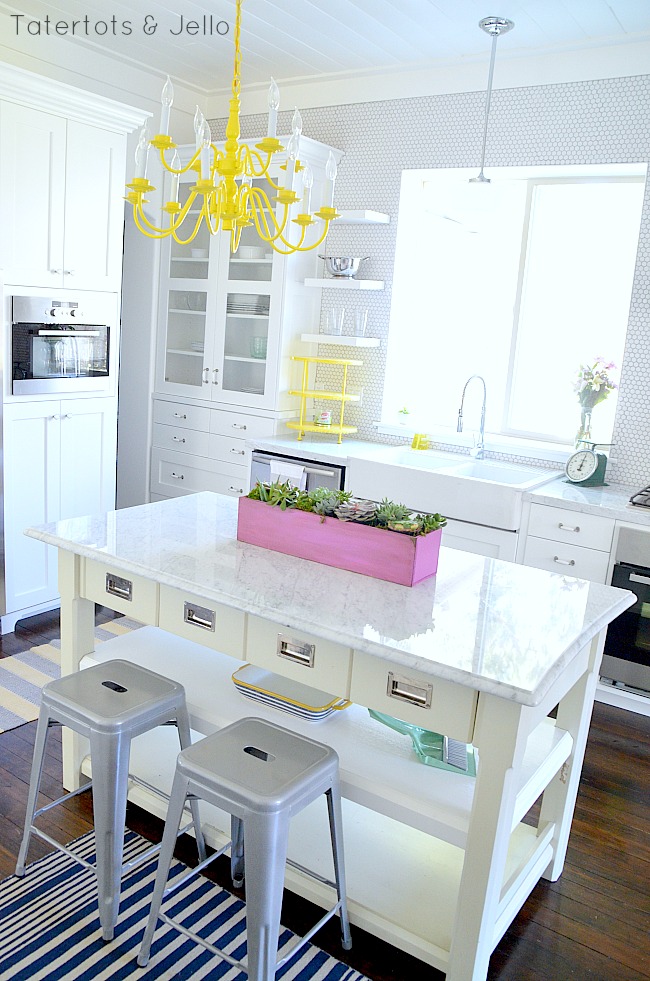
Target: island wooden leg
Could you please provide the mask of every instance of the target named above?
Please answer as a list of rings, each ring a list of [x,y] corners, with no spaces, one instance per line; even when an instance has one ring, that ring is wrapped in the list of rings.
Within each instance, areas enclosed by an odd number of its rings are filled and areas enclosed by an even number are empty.
[[[468,834],[446,979],[450,981],[485,981],[489,960],[495,943],[494,934],[498,906],[502,889],[516,795],[515,770],[521,762],[526,742],[522,724],[522,706],[490,696],[480,699],[475,735],[480,756],[470,827]]]
[[[61,598],[60,623],[61,635],[61,674],[65,675],[77,670],[83,657],[94,650],[95,603],[80,597],[80,576],[82,559],[70,552],[59,550],[59,590]],[[80,777],[81,763],[88,751],[88,740],[64,727],[62,737],[63,761],[63,786],[68,791],[77,789],[81,782]]]
[[[583,675],[557,706],[556,725],[569,732],[573,739],[573,750],[571,755],[544,793],[540,813],[540,823],[555,822],[555,833],[553,838],[554,854],[553,860],[543,874],[543,878],[553,881],[558,879],[563,869],[579,786],[599,672],[594,665],[600,666],[604,634],[592,640],[590,656],[591,671]]]

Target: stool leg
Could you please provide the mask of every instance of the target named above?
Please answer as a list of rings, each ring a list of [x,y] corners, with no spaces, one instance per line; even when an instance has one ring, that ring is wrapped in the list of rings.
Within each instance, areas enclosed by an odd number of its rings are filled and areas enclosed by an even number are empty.
[[[144,967],[149,963],[150,949],[164,893],[185,803],[188,790],[189,780],[177,771],[174,778],[158,861],[158,867],[148,920],[137,958],[137,962],[140,967]]]
[[[343,823],[338,779],[326,793],[335,875],[335,879],[337,891],[337,897],[341,904],[340,913],[342,944],[343,949],[348,950],[352,948],[352,943],[347,905],[345,872],[342,833]]]
[[[90,743],[93,783],[93,806],[96,847],[96,866],[98,885],[99,916],[104,941],[110,941],[113,937],[119,911],[127,795],[130,740],[127,736],[90,732]]]
[[[246,886],[247,963],[249,981],[271,981],[275,978],[280,921],[288,839],[288,815],[277,814],[273,816],[266,815],[258,818],[254,815],[246,818],[245,833],[246,863],[247,867]]]
[[[199,862],[204,861],[207,856],[205,842],[200,821],[200,816],[198,802],[197,798],[191,798],[190,803],[190,810],[195,833]],[[189,720],[189,716],[186,707],[178,708],[176,724],[178,731],[181,750],[188,748],[191,744],[191,737]]]
[[[235,816],[231,814],[231,876],[234,888],[241,888],[244,882],[245,873],[244,850],[244,828],[243,821]]]
[[[16,876],[24,876],[27,854],[31,837],[31,830],[34,820],[43,766],[45,749],[50,722],[49,713],[46,709],[42,707],[39,715],[33,755],[23,837],[16,866]]]

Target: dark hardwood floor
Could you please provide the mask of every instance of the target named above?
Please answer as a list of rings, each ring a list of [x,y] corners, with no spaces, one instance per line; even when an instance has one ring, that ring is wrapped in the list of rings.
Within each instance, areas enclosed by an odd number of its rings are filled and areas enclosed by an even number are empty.
[[[643,981],[650,978],[650,720],[596,703],[564,873],[556,883],[540,882],[492,955],[488,976],[491,981]],[[0,878],[12,875],[20,841],[35,728],[32,722],[0,736]],[[319,945],[376,981],[443,981],[443,976],[426,965],[354,927],[352,952],[340,951],[337,925],[329,923],[316,938]],[[92,806],[88,795],[83,795],[54,810],[47,818],[50,833],[68,841],[92,828]],[[56,615],[44,615],[18,624],[15,632],[0,639],[0,659],[59,635]],[[286,894],[282,922],[300,933],[317,918],[314,909],[297,897]],[[60,794],[60,743],[51,737],[42,788],[51,800]],[[155,841],[161,835],[161,823],[129,804],[128,827]],[[229,888],[228,863],[225,858],[216,863],[213,877]],[[192,841],[179,841],[179,857],[193,862]],[[36,838],[29,852],[32,861],[47,850]],[[110,613],[100,611],[99,619],[109,619]]]

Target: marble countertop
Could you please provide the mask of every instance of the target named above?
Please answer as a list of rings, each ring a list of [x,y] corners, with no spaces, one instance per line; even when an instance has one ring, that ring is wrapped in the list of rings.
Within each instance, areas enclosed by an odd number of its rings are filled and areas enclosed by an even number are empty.
[[[91,559],[109,562],[115,570],[148,578],[268,619],[285,627],[309,632],[406,667],[528,705],[537,705],[581,648],[602,628],[635,601],[631,592],[443,547],[437,575],[413,587],[404,587],[300,559],[236,541],[237,499],[205,492],[100,515],[66,520],[26,530],[31,537]]]
[[[650,527],[650,508],[636,507],[629,504],[630,497],[640,491],[641,487],[621,484],[613,484],[600,487],[582,487],[568,482],[563,478],[559,478],[525,495],[524,499],[532,502],[562,507],[572,510],[613,518],[617,520]]]

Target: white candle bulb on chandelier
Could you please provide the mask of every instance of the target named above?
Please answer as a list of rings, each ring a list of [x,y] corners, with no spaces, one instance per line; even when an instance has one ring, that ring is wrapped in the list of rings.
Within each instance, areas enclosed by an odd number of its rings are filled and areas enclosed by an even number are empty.
[[[302,205],[302,210],[304,214],[310,214],[311,194],[314,178],[312,169],[309,163],[305,163],[302,175],[303,194]]]
[[[141,129],[139,140],[135,152],[135,176],[142,179],[146,178],[147,165],[149,149],[149,138],[147,125]]]
[[[208,121],[204,119],[201,132],[201,147],[200,166],[201,180],[209,180],[210,176],[210,155],[211,133]]]
[[[169,131],[170,115],[170,110],[173,103],[174,92],[172,82],[168,75],[162,90],[161,99],[161,112],[159,133],[163,135],[168,135]]]
[[[326,207],[333,207],[335,181],[337,176],[337,165],[333,153],[330,151],[326,165],[325,170],[327,180],[326,197]]]
[[[196,150],[200,149],[202,142],[202,135],[203,131],[204,117],[202,111],[197,104],[195,111],[193,122],[193,126],[195,135],[195,144]]]
[[[179,173],[175,173],[171,175],[170,190],[170,201],[174,204],[178,204],[179,184]],[[175,149],[170,165],[173,171],[178,171],[181,169],[181,161],[178,153]]]
[[[267,134],[268,138],[276,138],[277,126],[277,116],[280,103],[280,93],[277,84],[272,77],[268,93],[268,102],[269,112]]]

